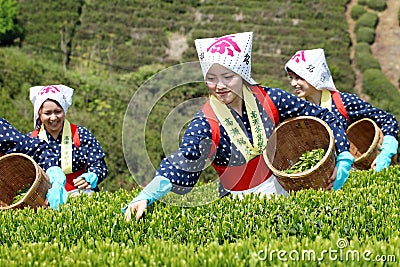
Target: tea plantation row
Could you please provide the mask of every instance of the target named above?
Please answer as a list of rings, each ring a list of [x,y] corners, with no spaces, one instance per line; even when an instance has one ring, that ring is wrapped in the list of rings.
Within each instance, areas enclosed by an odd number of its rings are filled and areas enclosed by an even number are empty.
[[[321,265],[347,265],[359,266],[373,264],[395,265],[400,255],[399,229],[400,225],[399,209],[400,203],[400,165],[377,173],[370,171],[353,171],[343,190],[331,192],[308,190],[272,199],[249,196],[241,201],[228,197],[213,202],[208,205],[185,208],[169,205],[160,201],[149,207],[143,220],[126,223],[120,209],[138,192],[121,190],[114,193],[102,192],[93,196],[81,196],[69,199],[68,203],[55,212],[49,209],[5,211],[0,214],[0,266],[96,266],[100,265],[121,266],[261,266],[268,264],[286,264],[295,262],[299,266]]]

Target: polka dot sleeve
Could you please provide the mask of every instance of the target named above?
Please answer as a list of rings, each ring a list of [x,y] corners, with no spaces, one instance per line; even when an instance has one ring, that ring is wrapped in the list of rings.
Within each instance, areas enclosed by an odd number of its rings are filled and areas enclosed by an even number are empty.
[[[211,146],[211,131],[210,126],[205,117],[200,116],[200,112],[189,124],[184,133],[179,149],[174,153],[162,160],[156,174],[169,179],[173,185],[172,191],[181,194],[187,193],[197,182],[203,169],[204,169]]]
[[[369,103],[361,99],[354,94],[346,93],[340,93],[342,100],[347,112],[351,122],[355,122],[364,118],[369,118],[373,120],[381,129],[384,135],[389,135],[393,136],[397,139],[399,131],[399,126],[398,122],[395,117],[391,114],[379,108],[373,106]]]
[[[78,126],[78,131],[80,139],[81,144],[78,148],[74,147],[73,165],[80,165],[78,166],[86,165],[86,172],[91,172],[95,173],[98,177],[98,183],[102,182],[108,174],[108,169],[105,160],[105,153],[102,148],[100,144],[93,134],[86,128],[82,126]]]
[[[264,88],[270,96],[272,100],[275,104],[278,110],[280,117],[280,122],[281,122],[289,118],[300,116],[314,116],[319,118],[326,122],[329,125],[333,132],[335,140],[335,146],[338,154],[339,153],[350,150],[350,145],[346,136],[344,128],[341,122],[337,119],[335,115],[328,110],[312,103],[301,99],[296,96],[285,91],[277,88]]]
[[[58,157],[52,149],[48,146],[46,142],[35,138],[31,138],[27,135],[21,133],[12,126],[9,122],[2,118],[0,120],[0,153],[4,155],[12,153],[22,153],[27,155],[33,158],[44,171],[53,166],[58,166]]]

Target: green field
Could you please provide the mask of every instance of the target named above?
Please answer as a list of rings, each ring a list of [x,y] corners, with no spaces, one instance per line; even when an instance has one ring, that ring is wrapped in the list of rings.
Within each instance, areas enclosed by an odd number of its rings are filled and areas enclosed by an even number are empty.
[[[137,191],[129,192],[122,189],[114,193],[104,192],[90,196],[83,195],[71,199],[58,210],[40,209],[35,212],[30,209],[4,211],[0,213],[1,229],[0,266],[267,266],[271,265],[320,266],[397,266],[400,255],[400,241],[399,237],[400,221],[399,211],[400,203],[400,166],[395,166],[376,174],[371,171],[353,171],[342,190],[332,192],[308,190],[269,200],[249,195],[242,201],[226,197],[205,205],[187,208],[169,205],[159,200],[148,208],[143,219],[126,223],[120,208],[130,201]],[[203,196],[197,195],[199,203]]]

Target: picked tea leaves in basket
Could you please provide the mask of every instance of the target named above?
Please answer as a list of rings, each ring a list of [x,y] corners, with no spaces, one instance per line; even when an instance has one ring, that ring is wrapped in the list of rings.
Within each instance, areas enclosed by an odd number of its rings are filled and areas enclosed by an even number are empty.
[[[286,120],[275,128],[268,140],[266,148],[263,154],[266,164],[275,176],[284,189],[288,191],[296,191],[310,188],[314,189],[327,188],[329,180],[334,170],[336,161],[335,156],[334,140],[333,133],[328,124],[319,118],[306,116],[302,116]]]
[[[30,157],[24,154],[18,153],[13,153],[0,157],[0,210],[17,209],[22,209],[26,207],[29,207],[33,209],[46,206],[46,195],[51,186],[50,181],[47,175],[39,165]]]
[[[322,148],[318,148],[316,149],[312,149],[311,151],[307,151],[302,154],[299,158],[296,163],[286,170],[284,172],[288,174],[303,172],[307,170],[312,168],[320,162],[325,154],[325,150]]]
[[[13,204],[14,204],[21,200],[26,194],[29,191],[30,187],[31,186],[28,186],[24,187],[24,188],[17,191],[15,196],[14,197],[12,205]]]

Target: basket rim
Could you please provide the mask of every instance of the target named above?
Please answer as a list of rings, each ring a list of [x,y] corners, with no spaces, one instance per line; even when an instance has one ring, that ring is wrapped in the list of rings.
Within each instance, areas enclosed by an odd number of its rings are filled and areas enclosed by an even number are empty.
[[[369,118],[364,118],[362,119],[357,121],[351,124],[350,125],[346,131],[346,135],[351,128],[360,123],[366,121],[371,123],[376,131],[378,132],[381,131],[381,130],[373,120]],[[360,157],[357,158],[356,157],[354,162],[355,164],[367,158],[371,153],[374,148],[374,146],[370,145],[367,150],[367,151],[363,153]],[[379,134],[375,134],[372,144],[378,144],[380,138]]]
[[[4,208],[9,209],[14,208],[22,204],[31,194],[31,193],[35,191],[38,186],[39,182],[40,182],[38,178],[39,171],[38,164],[29,156],[25,154],[21,153],[11,153],[0,157],[0,161],[1,160],[8,157],[21,156],[27,159],[34,165],[35,169],[36,176],[28,191],[24,196],[23,198],[22,198],[17,202],[13,204],[6,207],[3,207]],[[2,207],[0,207],[1,210],[2,208]]]
[[[329,125],[326,122],[319,118],[311,116],[299,116],[287,120],[283,122],[275,128],[274,132],[279,128],[285,125],[294,121],[307,119],[314,120],[320,123],[324,126],[328,133],[329,137],[329,145],[327,150],[324,156],[316,165],[309,169],[305,171],[296,173],[288,174],[282,171],[275,168],[272,164],[268,158],[266,148],[263,152],[263,157],[268,167],[275,175],[275,173],[281,176],[285,176],[286,178],[299,179],[309,175],[317,171],[318,168],[330,157],[333,152],[334,155],[334,137],[333,132]]]

